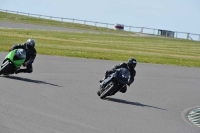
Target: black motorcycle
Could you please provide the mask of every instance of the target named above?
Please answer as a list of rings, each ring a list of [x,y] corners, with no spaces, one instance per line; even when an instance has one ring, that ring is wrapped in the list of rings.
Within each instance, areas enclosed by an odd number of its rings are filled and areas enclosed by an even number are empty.
[[[119,68],[121,69],[117,69],[116,72],[115,72],[110,75],[100,83],[100,89],[97,93],[100,97],[102,99],[106,98],[107,96],[111,96],[118,92],[121,89],[127,84],[130,78],[130,73],[128,69],[124,68]]]

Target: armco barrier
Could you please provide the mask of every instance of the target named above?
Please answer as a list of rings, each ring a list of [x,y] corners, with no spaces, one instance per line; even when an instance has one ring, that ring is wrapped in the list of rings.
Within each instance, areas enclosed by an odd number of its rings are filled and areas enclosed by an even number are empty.
[[[16,14],[29,16],[41,18],[44,18],[52,20],[52,19],[55,20],[69,22],[77,23],[87,25],[85,24],[98,27],[111,28],[113,29],[115,26],[115,24],[112,24],[99,22],[84,20],[82,20],[71,18],[57,17],[44,15],[28,13],[21,12],[17,11],[13,11],[0,9],[1,12],[13,13]],[[139,33],[139,35],[142,34],[158,35],[158,29],[152,28],[142,27],[128,26],[124,25],[124,30],[127,31]],[[200,34],[196,34],[192,33],[182,32],[174,31],[175,34],[174,38],[181,38],[190,40],[199,41],[200,41]]]

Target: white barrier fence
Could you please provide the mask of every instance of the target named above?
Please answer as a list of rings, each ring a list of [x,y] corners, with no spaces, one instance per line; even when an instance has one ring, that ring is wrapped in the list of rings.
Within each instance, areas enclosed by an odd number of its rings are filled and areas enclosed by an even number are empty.
[[[71,18],[58,17],[42,15],[38,14],[27,13],[15,11],[6,10],[0,9],[1,12],[13,13],[16,14],[30,16],[39,18],[43,18],[53,20],[61,21],[65,22],[69,22],[81,24],[94,26],[99,27],[114,29],[115,25],[116,24],[112,24],[99,22],[84,20],[75,19]],[[124,30],[126,31],[135,32],[141,34],[159,35],[158,33],[159,29],[143,27],[128,26],[124,25]],[[175,33],[174,38],[180,38],[189,40],[200,41],[200,34],[189,33],[185,32],[173,31]]]

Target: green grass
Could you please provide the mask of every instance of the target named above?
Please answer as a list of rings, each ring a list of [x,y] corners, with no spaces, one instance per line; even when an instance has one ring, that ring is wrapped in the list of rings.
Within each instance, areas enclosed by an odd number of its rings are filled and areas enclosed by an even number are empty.
[[[0,51],[7,51],[13,44],[25,42],[28,38],[33,38],[37,41],[36,47],[38,54],[52,55],[65,56],[85,58],[102,59],[107,60],[114,60],[127,61],[127,58],[134,57],[140,62],[160,64],[166,64],[184,66],[191,66],[200,67],[200,42],[186,40],[180,39],[160,38],[152,37],[125,36],[110,34],[100,34],[78,33],[63,32],[53,31],[31,30],[7,29],[0,29]],[[0,20],[8,21],[12,20],[15,22],[13,19],[9,19],[9,15],[5,18],[0,18]],[[44,23],[44,21],[37,20],[37,24]],[[59,22],[54,21],[55,25],[59,26]],[[34,23],[35,20],[32,18]]]
[[[165,64],[177,65],[186,66],[193,66],[200,67],[200,42],[181,40],[162,38],[134,37],[113,35],[81,33],[58,32],[35,30],[28,30],[6,29],[0,29],[0,47],[1,51],[8,51],[8,49],[13,44],[25,42],[27,38],[34,38],[37,42],[36,47],[39,54],[66,56],[86,58],[90,58],[112,60],[118,60],[125,61],[130,57],[134,57],[140,62],[152,63]]]

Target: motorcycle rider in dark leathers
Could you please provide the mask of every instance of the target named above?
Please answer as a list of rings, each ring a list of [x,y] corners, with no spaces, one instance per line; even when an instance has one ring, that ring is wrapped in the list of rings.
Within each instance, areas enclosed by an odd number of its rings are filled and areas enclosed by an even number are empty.
[[[136,59],[134,58],[130,58],[127,63],[121,63],[117,65],[114,66],[113,69],[106,71],[105,76],[103,79],[99,81],[100,83],[105,79],[111,74],[115,72],[117,68],[118,69],[121,68],[125,68],[129,70],[131,75],[130,79],[129,80],[127,85],[129,86],[134,82],[134,78],[136,74],[135,68],[137,63]],[[125,93],[127,90],[127,86],[124,86],[121,90],[120,88],[120,92]],[[100,95],[100,91],[98,91],[97,94]]]
[[[27,42],[26,42],[22,44],[17,44],[12,46],[9,50],[10,51],[15,50],[13,49],[18,49],[20,48],[25,50],[26,52],[26,59],[24,63],[23,64],[24,67],[26,67],[26,69],[20,69],[16,71],[15,70],[15,74],[23,72],[24,73],[32,73],[33,71],[32,63],[34,62],[36,55],[37,51],[36,53],[35,45],[35,41],[32,39],[28,39]]]

